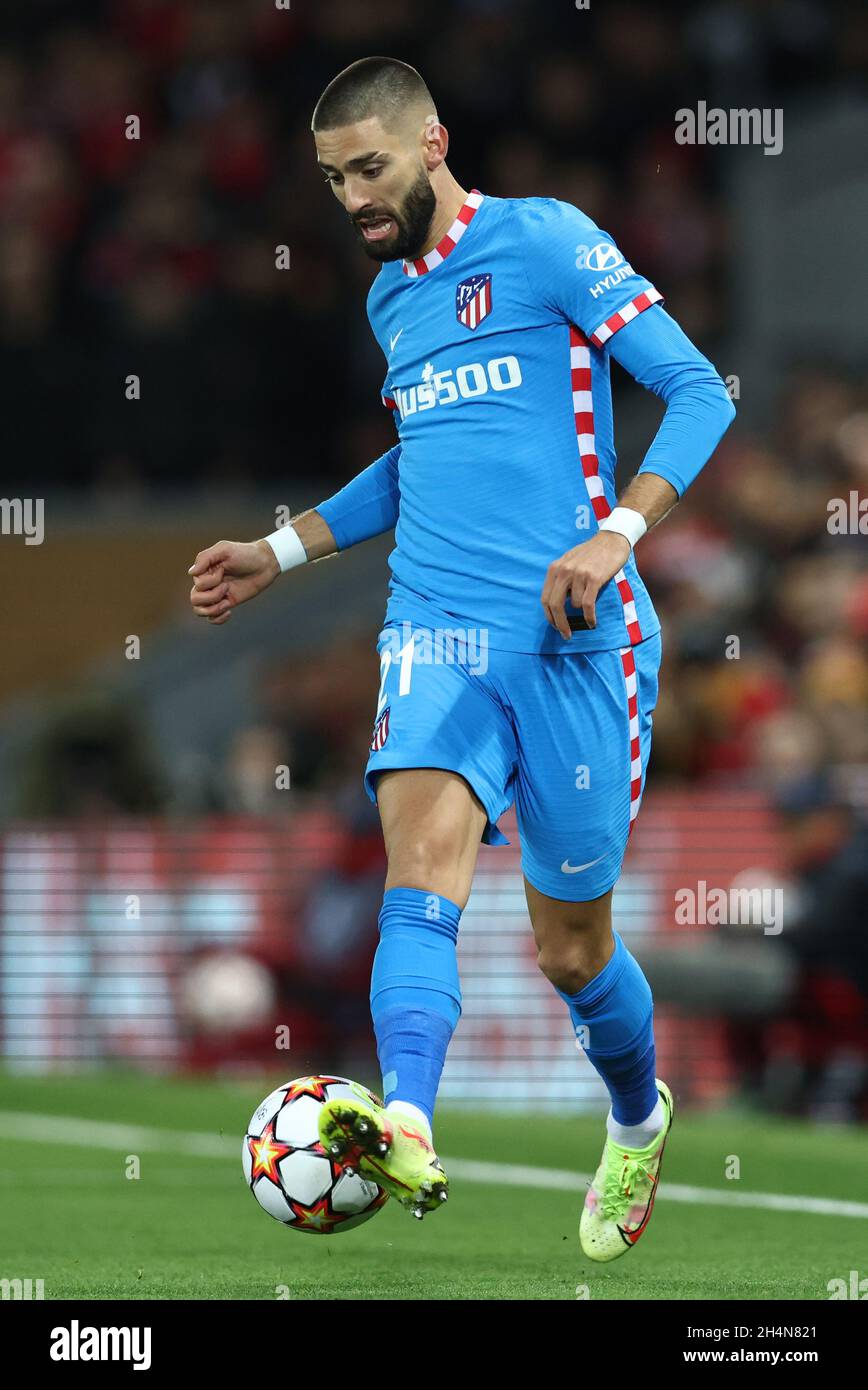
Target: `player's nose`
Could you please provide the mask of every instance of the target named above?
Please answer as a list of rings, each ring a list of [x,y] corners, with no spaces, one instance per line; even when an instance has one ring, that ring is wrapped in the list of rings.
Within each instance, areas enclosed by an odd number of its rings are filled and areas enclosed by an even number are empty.
[[[352,216],[355,217],[366,211],[373,212],[374,208],[371,202],[369,190],[363,186],[356,187],[347,180],[344,189],[346,211]]]

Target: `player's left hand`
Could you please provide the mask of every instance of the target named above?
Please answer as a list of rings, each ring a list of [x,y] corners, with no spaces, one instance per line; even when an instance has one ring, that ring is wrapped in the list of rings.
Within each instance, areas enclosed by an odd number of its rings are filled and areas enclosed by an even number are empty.
[[[595,602],[600,591],[624,565],[630,554],[630,543],[625,537],[615,532],[604,530],[564,554],[550,565],[541,596],[542,605],[548,621],[568,641],[572,635],[565,610],[567,594],[575,608],[581,608],[589,629],[596,626]]]

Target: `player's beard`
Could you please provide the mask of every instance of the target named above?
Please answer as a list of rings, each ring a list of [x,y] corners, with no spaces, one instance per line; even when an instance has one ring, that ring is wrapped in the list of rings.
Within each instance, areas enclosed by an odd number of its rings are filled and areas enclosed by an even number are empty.
[[[389,212],[381,214],[392,218],[395,230],[384,243],[367,243],[357,222],[354,218],[353,225],[359,239],[369,257],[381,263],[402,259],[416,259],[429,234],[436,207],[436,197],[425,169],[420,169],[417,179],[411,187],[397,213]],[[366,211],[363,217],[367,220],[378,213]]]

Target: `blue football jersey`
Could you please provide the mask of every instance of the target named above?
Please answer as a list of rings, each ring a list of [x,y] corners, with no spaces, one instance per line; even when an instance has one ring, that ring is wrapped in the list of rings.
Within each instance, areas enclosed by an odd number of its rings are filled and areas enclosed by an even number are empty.
[[[491,648],[540,653],[603,650],[635,644],[659,631],[660,624],[632,557],[597,597],[597,628],[587,630],[580,610],[566,602],[574,636],[567,642],[547,621],[539,598],[552,560],[593,535],[616,503],[612,410],[607,343],[619,328],[662,298],[627,262],[609,237],[572,205],[553,198],[497,198],[473,189],[447,236],[421,260],[385,262],[371,287],[367,302],[369,321],[388,363],[382,396],[394,414],[400,440],[399,501],[386,620],[484,632]]]

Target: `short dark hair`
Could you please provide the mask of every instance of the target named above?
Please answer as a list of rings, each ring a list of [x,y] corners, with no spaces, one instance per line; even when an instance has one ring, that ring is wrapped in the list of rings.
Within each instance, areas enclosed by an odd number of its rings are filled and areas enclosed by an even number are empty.
[[[416,69],[398,60],[382,56],[359,59],[339,73],[325,88],[314,109],[311,126],[314,132],[357,123],[374,116],[379,117],[385,129],[393,127],[410,106],[425,104],[432,115],[437,112],[428,87]]]

